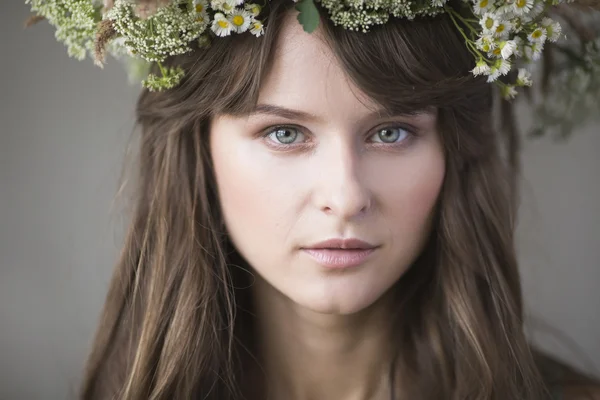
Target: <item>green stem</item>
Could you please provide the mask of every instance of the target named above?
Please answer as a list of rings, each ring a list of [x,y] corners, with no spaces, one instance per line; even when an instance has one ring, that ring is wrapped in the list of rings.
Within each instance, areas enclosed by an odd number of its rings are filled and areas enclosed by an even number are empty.
[[[459,19],[462,22],[477,36],[479,35],[479,32],[473,27],[469,21],[463,17],[451,7],[445,5],[444,9],[448,12],[452,19],[454,23],[458,26],[455,18]]]
[[[166,77],[167,73],[166,69],[163,66],[161,62],[157,62],[157,64],[160,70],[163,77]]]
[[[467,46],[467,48],[469,51],[476,59],[481,57],[482,58],[486,58],[481,55],[481,54],[476,48],[470,38],[468,38],[464,30],[458,23],[455,18],[455,15],[453,15],[452,11],[450,11],[449,14],[455,26],[463,37]],[[449,7],[446,9],[451,10],[450,8]],[[459,18],[461,18],[460,15]]]

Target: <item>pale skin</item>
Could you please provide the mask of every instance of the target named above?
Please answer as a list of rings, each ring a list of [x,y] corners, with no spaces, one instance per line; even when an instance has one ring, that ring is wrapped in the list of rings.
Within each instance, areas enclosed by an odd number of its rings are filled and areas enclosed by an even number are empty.
[[[437,130],[437,114],[433,111],[410,115],[388,115],[349,80],[318,32],[307,34],[291,15],[280,36],[272,70],[261,88],[258,103],[299,111],[301,115],[279,115],[266,111],[244,117],[220,116],[211,122],[210,143],[220,199],[228,232],[237,249],[253,269],[256,280],[253,288],[262,347],[261,361],[269,384],[267,398],[293,400],[386,400],[390,398],[389,368],[391,361],[390,315],[394,311],[389,290],[407,270],[422,250],[430,234],[432,218],[445,174],[444,153]],[[324,268],[304,253],[302,247],[331,238],[357,238],[379,246],[370,258],[359,266],[341,270]]]

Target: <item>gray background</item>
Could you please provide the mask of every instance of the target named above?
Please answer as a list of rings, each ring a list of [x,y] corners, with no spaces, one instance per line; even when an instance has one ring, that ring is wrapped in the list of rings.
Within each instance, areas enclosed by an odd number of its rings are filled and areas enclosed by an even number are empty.
[[[123,230],[123,214],[113,205],[126,146],[131,133],[137,88],[129,85],[123,68],[113,59],[102,72],[89,61],[81,63],[68,58],[65,48],[54,40],[52,30],[45,22],[24,32],[22,22],[28,15],[28,7],[17,1],[2,1],[0,8],[0,292],[0,400],[74,398],[82,372],[82,367],[105,294],[111,270],[117,256]],[[533,340],[551,353],[600,377],[600,137],[598,124],[580,130],[566,143],[558,143],[550,138],[526,141],[524,151],[523,203],[520,212],[517,243],[523,276],[528,318],[527,329]]]

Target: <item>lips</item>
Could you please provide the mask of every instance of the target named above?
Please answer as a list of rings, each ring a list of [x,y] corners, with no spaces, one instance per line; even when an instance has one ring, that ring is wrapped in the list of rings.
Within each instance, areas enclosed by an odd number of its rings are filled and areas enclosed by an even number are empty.
[[[307,249],[371,249],[377,247],[365,241],[353,238],[347,239],[331,239],[327,240],[305,247]]]
[[[367,242],[357,239],[330,239],[310,246],[302,249],[303,252],[309,256],[315,261],[326,268],[337,269],[341,269],[359,266],[369,259],[378,247]]]

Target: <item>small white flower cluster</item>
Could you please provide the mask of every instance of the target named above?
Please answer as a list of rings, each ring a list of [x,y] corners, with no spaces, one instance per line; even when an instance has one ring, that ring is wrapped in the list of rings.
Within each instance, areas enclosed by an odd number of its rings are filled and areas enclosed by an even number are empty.
[[[344,1],[336,0],[319,0],[322,6],[329,11],[330,18],[334,24],[340,25],[349,30],[367,32],[371,26],[384,24],[389,20],[390,16],[405,18],[411,20],[418,16],[433,16],[444,12],[443,8],[447,0],[418,1],[410,0],[348,0]]]
[[[170,56],[186,53],[192,51],[190,44],[204,32],[208,24],[208,19],[202,19],[198,17],[192,8],[192,4],[188,1],[175,1],[165,6],[158,8],[155,13],[144,19],[136,15],[133,2],[126,0],[116,0],[112,8],[104,15],[104,19],[112,21],[113,26],[119,35],[124,38],[122,42],[131,54],[142,58],[150,62],[161,62]]]
[[[487,76],[487,82],[496,82],[500,85],[503,95],[507,98],[514,98],[517,92],[515,88],[521,86],[528,86],[532,84],[529,72],[524,68],[519,69],[517,81],[509,85],[497,81],[500,77],[509,73],[519,59],[527,63],[539,60],[546,41],[556,42],[561,36],[561,27],[559,23],[545,16],[545,12],[548,7],[564,2],[564,0],[465,0],[472,4],[474,19],[467,19],[454,10],[447,9],[449,14],[463,35],[470,52],[475,56],[476,65],[472,72],[475,76]],[[469,28],[469,35],[461,27],[465,25]]]
[[[174,87],[178,85],[185,74],[185,71],[180,67],[173,68],[161,68],[162,72],[161,77],[153,74],[149,74],[147,78],[143,82],[143,86],[147,88],[151,91],[159,91],[165,89],[169,89]]]
[[[43,0],[26,0],[26,4],[31,4],[31,9],[39,15],[45,18],[52,25],[56,28],[55,37],[67,46],[69,56],[73,57],[79,60],[85,59],[86,55],[93,53],[97,19],[96,18],[100,11],[102,4],[95,0],[57,0],[53,1]]]
[[[144,18],[136,14],[136,3],[132,0],[116,0],[113,6],[102,18],[110,21],[118,36],[109,48],[118,56],[123,54],[123,47],[130,56],[138,57],[150,62],[157,62],[161,72],[160,77],[151,73],[142,85],[153,91],[172,88],[178,84],[185,74],[181,68],[171,68],[161,65],[168,57],[186,53],[192,51],[191,45],[195,40],[200,47],[206,45],[208,27],[216,36],[223,37],[235,33],[249,31],[258,37],[264,33],[262,22],[256,19],[262,9],[259,5],[250,3],[244,4],[244,0],[212,0],[209,7],[208,0],[174,0]]]

